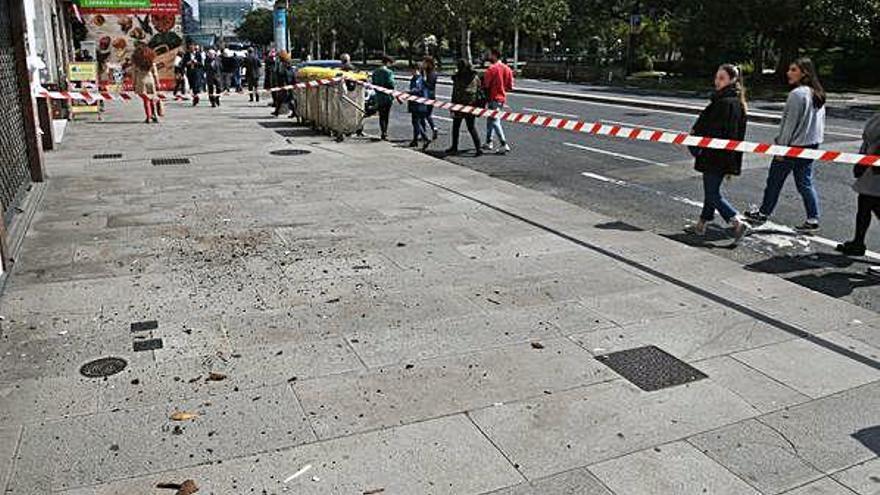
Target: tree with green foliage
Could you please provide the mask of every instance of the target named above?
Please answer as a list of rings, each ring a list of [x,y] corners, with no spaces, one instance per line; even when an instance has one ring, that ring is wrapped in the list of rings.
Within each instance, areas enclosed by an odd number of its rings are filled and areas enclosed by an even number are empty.
[[[270,45],[274,40],[274,28],[273,11],[263,8],[250,11],[245,16],[240,26],[237,27],[235,31],[237,36],[243,40],[248,41],[254,45],[264,47]]]

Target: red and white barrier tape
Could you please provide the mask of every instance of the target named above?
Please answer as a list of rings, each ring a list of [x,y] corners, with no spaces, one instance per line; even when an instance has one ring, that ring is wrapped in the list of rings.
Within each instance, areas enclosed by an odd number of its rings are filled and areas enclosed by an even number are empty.
[[[65,91],[52,91],[44,90],[40,92],[38,96],[58,100],[81,101],[92,103],[99,101],[122,101],[141,100],[143,96],[132,91],[121,91],[117,92],[101,91],[90,89],[81,89],[83,90]],[[268,89],[261,89],[260,92],[273,92],[300,89],[307,89],[334,84],[340,80],[340,78],[305,82],[292,85],[281,86]],[[163,92],[158,92],[154,97],[164,101],[172,101],[191,100],[191,95],[176,95]]]
[[[410,101],[452,111],[458,113],[467,113],[483,118],[497,118],[503,121],[580,133],[613,137],[625,139],[655,142],[702,148],[724,150],[791,158],[802,158],[829,162],[867,166],[880,166],[880,156],[787,146],[772,144],[695,136],[684,133],[678,133],[627,127],[560,118],[490,109],[450,103],[411,95],[407,93],[365,83],[376,91],[393,96],[400,101]]]

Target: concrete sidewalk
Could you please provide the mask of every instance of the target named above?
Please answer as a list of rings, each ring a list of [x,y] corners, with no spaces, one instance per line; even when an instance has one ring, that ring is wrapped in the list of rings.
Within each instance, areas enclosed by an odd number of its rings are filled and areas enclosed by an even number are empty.
[[[11,494],[174,494],[156,485],[193,480],[205,494],[698,494],[875,494],[880,486],[880,318],[875,314],[563,202],[425,155],[367,139],[336,143],[268,114],[268,109],[230,96],[220,109],[170,105],[167,123],[144,126],[138,106],[111,106],[106,122],[76,122],[59,152],[47,156],[51,183],[0,304],[0,477]],[[122,357],[128,366],[105,379],[81,376],[82,364],[101,357]],[[188,158],[189,164],[152,165],[156,158]],[[615,353],[652,345],[668,352]],[[179,422],[171,417],[182,411],[198,415]],[[95,159],[105,153],[121,153],[120,159]]]

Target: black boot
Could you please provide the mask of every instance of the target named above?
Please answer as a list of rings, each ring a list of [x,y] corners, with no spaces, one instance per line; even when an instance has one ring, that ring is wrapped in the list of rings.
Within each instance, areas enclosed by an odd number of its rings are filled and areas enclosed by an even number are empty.
[[[835,249],[843,254],[847,256],[864,256],[867,247],[863,244],[857,243],[854,241],[849,241],[842,244],[838,244]]]

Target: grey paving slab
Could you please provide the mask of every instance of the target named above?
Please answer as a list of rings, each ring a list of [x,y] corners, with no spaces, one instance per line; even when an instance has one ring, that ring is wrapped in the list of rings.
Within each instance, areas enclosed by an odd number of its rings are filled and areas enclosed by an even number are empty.
[[[643,322],[653,321],[678,315],[691,314],[712,310],[721,309],[718,305],[696,295],[671,286],[659,286],[630,291],[603,295],[591,295],[581,299],[584,305],[622,326]]]
[[[762,416],[760,421],[776,430],[794,445],[802,458],[825,473],[832,473],[872,459],[877,456],[876,428],[880,420],[880,383],[875,382],[814,401]]]
[[[13,470],[14,457],[19,444],[22,429],[19,425],[15,427],[10,427],[0,428],[0,485],[5,491],[6,483]]]
[[[817,398],[845,390],[880,379],[880,371],[813,343],[797,339],[734,354],[734,358],[772,378],[810,397]],[[861,344],[853,340],[853,345]]]
[[[25,427],[13,477],[10,485],[13,493],[43,494],[48,492],[206,463],[314,441],[314,436],[291,390],[286,385],[217,397],[143,409],[126,410],[41,423]],[[173,422],[168,416],[176,410],[199,412],[200,416],[191,422]]]
[[[875,495],[880,492],[880,459],[875,458],[834,474],[832,478],[859,495]]]
[[[470,413],[479,426],[520,469],[530,479],[549,475],[564,470],[595,463],[751,417],[754,410],[738,397],[710,382],[704,381],[651,393],[645,393],[622,381],[615,381],[531,400],[478,410]]]
[[[595,476],[584,468],[569,471],[544,478],[522,483],[517,485],[492,492],[485,495],[613,495]]]
[[[615,493],[626,494],[673,494],[680,495],[708,493],[722,495],[761,495],[754,488],[685,442],[675,442],[654,447],[590,466],[589,470]]]
[[[151,365],[130,366],[120,374],[109,377],[99,396],[100,410],[139,407],[157,404],[172,404],[189,398],[214,396],[284,384],[319,376],[330,375],[364,368],[344,340],[338,339],[326,339],[312,342],[291,344],[287,343],[234,348],[229,351],[187,358],[160,361]],[[220,373],[226,377],[220,381],[209,380],[211,373]],[[163,351],[155,351],[158,356]]]
[[[481,243],[477,244],[462,245],[457,248],[463,255],[473,259],[481,259],[485,260],[503,258],[513,258],[534,255],[578,250],[582,248],[557,236],[549,234],[535,234],[515,238],[492,244]]]
[[[0,382],[0,426],[14,425],[85,414],[94,414],[97,410],[97,399],[101,384],[77,375],[29,379],[10,382]]]
[[[393,426],[539,395],[611,379],[613,374],[577,345],[564,339],[541,341],[542,348],[534,348],[531,343],[521,344],[464,355],[405,364],[298,382],[293,385],[319,437],[328,438],[381,427]]]
[[[728,309],[718,309],[695,313],[689,313],[625,325],[621,327],[571,334],[573,339],[598,354],[622,350],[649,345],[655,345],[685,361],[695,361],[793,339],[791,335],[776,328]],[[637,309],[633,309],[633,314],[638,315]]]
[[[766,494],[781,493],[823,477],[823,473],[801,457],[797,447],[792,445],[782,434],[757,420],[750,420],[692,437],[688,441],[707,455]]]
[[[521,482],[523,478],[464,416],[457,415],[420,423],[321,442],[207,466],[200,466],[64,492],[64,495],[155,495],[155,483],[173,480],[195,479],[201,487],[199,493],[307,493],[317,495],[362,495],[367,492],[384,489],[382,493],[455,495],[484,493]],[[284,484],[284,480],[306,466],[312,466],[305,474]]]
[[[824,478],[792,490],[786,493],[786,495],[850,495],[854,494],[851,490],[830,478]]]
[[[699,369],[709,376],[711,380],[736,394],[762,413],[770,412],[809,401],[810,397],[800,393],[728,356],[722,356],[692,363]]]
[[[833,331],[842,326],[857,321],[867,321],[876,318],[876,313],[841,300],[834,299],[811,291],[797,290],[783,298],[777,298],[762,304],[761,311],[815,334]]]

